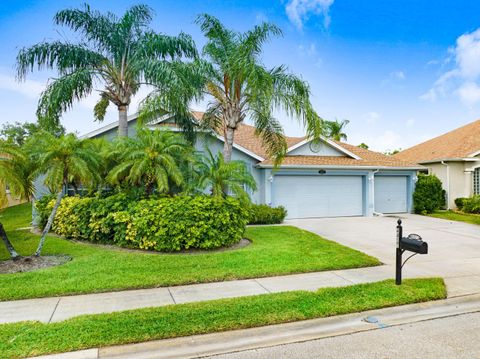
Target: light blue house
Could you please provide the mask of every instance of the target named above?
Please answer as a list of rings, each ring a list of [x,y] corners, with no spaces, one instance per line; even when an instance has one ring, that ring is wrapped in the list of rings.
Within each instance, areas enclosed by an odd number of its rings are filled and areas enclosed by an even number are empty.
[[[347,144],[323,138],[320,142],[298,137],[287,137],[289,149],[281,167],[274,170],[272,162],[268,159],[259,139],[254,135],[255,127],[243,124],[237,129],[232,159],[244,161],[257,182],[258,190],[250,194],[253,202],[277,206],[282,205],[287,209],[289,218],[329,217],[346,216],[371,216],[377,213],[383,214],[408,212],[412,211],[412,195],[416,181],[416,173],[424,167],[402,161],[395,158]],[[199,132],[195,146],[198,151],[204,151],[208,147],[214,154],[222,150],[224,141],[221,135]],[[101,137],[114,138],[117,134],[117,123],[112,123],[89,133],[84,136],[90,138]],[[166,115],[151,123],[150,127],[167,127],[176,130],[171,116]],[[136,115],[129,116],[129,136],[135,136]],[[203,113],[193,112],[196,119],[200,121]]]

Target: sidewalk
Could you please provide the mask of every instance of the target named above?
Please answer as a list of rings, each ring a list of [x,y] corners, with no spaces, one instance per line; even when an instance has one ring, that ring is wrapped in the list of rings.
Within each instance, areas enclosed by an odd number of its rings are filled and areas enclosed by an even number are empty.
[[[287,344],[307,341],[380,329],[395,326],[420,322],[433,319],[444,318],[470,313],[480,312],[480,295],[467,296],[436,301],[375,310],[325,318],[255,328],[200,335],[132,344],[90,349],[68,353],[43,356],[37,359],[63,359],[134,358],[138,359],[147,358],[165,359],[170,358],[192,358],[203,357]]]
[[[262,278],[168,287],[68,296],[43,298],[0,302],[0,323],[7,323],[31,320],[35,320],[47,323],[59,321],[85,314],[97,314],[149,307],[154,307],[177,304],[210,300],[298,290],[314,290],[325,287],[338,287],[384,280],[394,278],[394,266],[384,265],[375,267],[319,272]],[[480,277],[460,276],[445,279],[450,297],[476,293],[480,293]],[[409,269],[404,272],[404,278],[436,276],[429,271],[416,269]]]

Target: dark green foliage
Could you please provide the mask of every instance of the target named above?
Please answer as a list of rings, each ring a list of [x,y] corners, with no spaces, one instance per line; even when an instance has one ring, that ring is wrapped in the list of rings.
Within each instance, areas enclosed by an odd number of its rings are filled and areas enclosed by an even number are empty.
[[[285,218],[287,214],[286,210],[283,206],[275,207],[271,207],[267,205],[263,205],[251,204],[251,214],[249,224],[278,224],[282,223]]]
[[[191,248],[202,249],[211,249],[233,245],[241,239],[248,221],[249,211],[239,200],[232,198],[218,198],[203,196],[192,197],[188,196],[169,197],[136,201],[132,201],[124,193],[104,198],[87,198],[71,197],[63,199],[54,222],[53,228],[56,233],[71,238],[75,238],[104,243],[114,243],[121,246],[160,251],[178,251]]]
[[[39,222],[38,224],[43,228],[45,225],[47,221],[51,211],[51,208],[48,207],[49,203],[55,200],[55,195],[53,194],[48,194],[50,195],[45,195],[43,196],[39,199],[34,202],[35,209],[37,210],[39,218]]]
[[[480,195],[476,195],[470,198],[465,198],[463,202],[463,205],[461,209],[463,212],[476,214],[480,214]]]
[[[467,200],[468,202],[468,198],[460,197],[462,198],[457,198],[454,200],[455,204],[459,211],[460,210],[461,212],[462,208],[463,210],[464,204]]]
[[[445,206],[445,191],[443,190],[441,181],[434,175],[424,175],[420,174],[419,176],[413,196],[414,204],[414,209],[415,213],[420,214],[427,214],[432,212]]]

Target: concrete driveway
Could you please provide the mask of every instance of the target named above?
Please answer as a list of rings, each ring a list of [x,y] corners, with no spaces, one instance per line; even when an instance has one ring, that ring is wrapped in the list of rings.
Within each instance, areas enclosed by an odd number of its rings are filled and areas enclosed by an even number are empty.
[[[318,234],[325,238],[329,239],[374,256],[391,268],[393,277],[395,260],[396,222],[400,217],[403,221],[404,235],[411,233],[418,233],[429,244],[429,255],[418,255],[409,260],[404,269],[404,278],[410,277],[439,276],[445,278],[450,296],[480,293],[480,226],[469,224],[409,214],[403,214],[396,216],[372,217],[354,217],[288,220],[286,224],[293,225]],[[404,260],[407,256],[407,251],[404,255]]]

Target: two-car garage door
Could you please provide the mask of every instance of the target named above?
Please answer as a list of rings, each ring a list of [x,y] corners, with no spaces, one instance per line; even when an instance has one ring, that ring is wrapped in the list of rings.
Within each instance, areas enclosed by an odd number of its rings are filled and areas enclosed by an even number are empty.
[[[326,217],[347,216],[361,216],[363,213],[363,176],[322,176],[314,175],[306,176],[284,175],[274,176],[272,199],[274,206],[282,205],[288,210],[288,218]]]
[[[365,214],[364,203],[365,203],[364,176],[348,175],[329,175],[325,176],[315,175],[275,175],[272,190],[272,201],[274,206],[282,205],[287,209],[289,218],[330,217],[353,216],[361,216]],[[374,207],[376,212],[383,213],[396,213],[407,212],[407,176],[375,176],[374,185]]]

